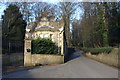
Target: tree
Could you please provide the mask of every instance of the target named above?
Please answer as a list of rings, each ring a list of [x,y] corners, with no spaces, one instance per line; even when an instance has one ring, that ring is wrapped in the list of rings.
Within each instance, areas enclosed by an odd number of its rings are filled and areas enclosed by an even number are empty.
[[[24,21],[22,15],[19,10],[19,8],[15,5],[9,5],[8,7],[4,12],[2,24],[2,33],[3,45],[6,44],[7,46],[5,47],[8,47],[10,43],[10,41],[22,41],[22,45],[23,44],[25,31],[26,22]]]
[[[108,21],[107,19],[108,23],[109,29],[108,27],[109,36],[108,34],[109,40],[109,45],[112,46],[118,46],[119,43],[120,45],[120,35],[119,37],[120,29],[120,2],[114,2],[110,3],[107,3],[108,7],[109,7],[108,10],[108,15],[107,13],[108,16],[107,17]]]
[[[77,8],[78,4],[77,6],[77,3],[67,2],[61,2],[59,8],[60,6],[60,8],[62,12],[62,15],[61,13],[64,23],[65,36],[66,38],[68,48],[69,47],[71,47],[71,37],[70,33],[71,35],[70,30],[70,22],[72,14],[74,13]]]
[[[44,12],[44,8],[46,8],[46,11],[51,13],[49,14],[52,15],[56,16],[56,14],[55,9],[59,9],[57,8],[58,6],[54,4],[50,4],[46,2],[28,2],[30,3],[26,2],[14,2],[16,3],[11,3],[9,4],[14,4],[18,6],[19,7],[21,12],[23,15],[23,19],[28,23],[29,23],[35,20],[36,17],[39,17],[41,12]]]
[[[102,3],[97,5],[98,11],[98,28],[99,26],[101,30],[100,31],[102,35],[103,41],[103,46],[105,47],[109,46],[108,39],[108,31],[107,18],[108,11],[106,10],[108,9],[107,6],[106,2]]]
[[[82,32],[82,27],[80,25],[80,20],[73,20],[72,25],[72,39],[71,37],[72,46],[81,47],[82,47],[82,34],[81,36]]]
[[[81,21],[80,19],[80,24],[78,23],[76,23],[74,28],[73,29],[77,30],[75,31],[79,30],[79,27],[81,27],[81,32],[78,34],[82,36],[82,39],[83,47],[91,47],[95,48],[108,46],[110,45],[111,46],[118,46],[118,45],[120,42],[120,35],[119,37],[120,29],[120,25],[119,27],[120,23],[119,21],[120,13],[120,5],[119,7],[120,2],[100,2],[96,3],[81,3],[83,4],[82,6],[84,14],[83,15]],[[76,38],[75,37],[72,41],[75,41],[74,44],[76,41],[76,39],[78,37],[80,37],[75,33],[74,35]],[[79,26],[75,26],[77,25],[79,25]],[[76,45],[77,47],[77,44]]]

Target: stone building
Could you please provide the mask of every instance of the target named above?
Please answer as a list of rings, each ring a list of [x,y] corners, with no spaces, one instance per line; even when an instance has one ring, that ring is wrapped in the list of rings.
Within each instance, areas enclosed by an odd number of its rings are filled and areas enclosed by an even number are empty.
[[[57,54],[65,55],[64,54],[64,36],[63,32],[64,34],[63,26],[64,28],[64,24],[63,20],[55,20],[55,17],[50,15],[50,13],[48,12],[42,12],[41,14],[40,12],[40,17],[37,17],[35,22],[32,22],[28,24],[26,28],[25,38],[25,42],[24,57],[24,64],[26,64],[30,62],[31,62],[31,50],[30,52],[31,48],[31,40],[34,39],[39,38],[37,37],[45,38],[49,38],[57,45],[59,49],[58,48],[58,52]]]

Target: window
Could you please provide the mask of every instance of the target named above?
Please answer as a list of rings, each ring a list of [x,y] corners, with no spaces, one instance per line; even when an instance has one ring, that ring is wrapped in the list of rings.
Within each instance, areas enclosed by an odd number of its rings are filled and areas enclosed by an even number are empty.
[[[44,38],[47,38],[50,37],[46,34],[45,33]]]
[[[50,38],[52,39],[53,34],[50,34]]]
[[[40,37],[43,38],[43,35],[41,33]]]

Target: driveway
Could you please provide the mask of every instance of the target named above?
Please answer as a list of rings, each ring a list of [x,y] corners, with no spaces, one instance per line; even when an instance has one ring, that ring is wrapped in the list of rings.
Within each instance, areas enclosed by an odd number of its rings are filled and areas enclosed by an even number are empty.
[[[80,51],[77,50],[75,53],[70,56],[70,61],[67,62],[67,63],[55,66],[43,66],[37,67],[33,69],[27,70],[16,72],[10,73],[6,75],[3,75],[3,78],[118,78],[118,71],[117,69],[106,65],[90,59],[83,56]]]

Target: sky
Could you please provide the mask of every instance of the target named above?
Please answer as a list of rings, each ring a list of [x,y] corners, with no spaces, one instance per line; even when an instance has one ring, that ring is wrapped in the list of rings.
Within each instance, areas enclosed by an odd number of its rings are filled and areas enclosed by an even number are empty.
[[[77,9],[75,13],[72,17],[76,19],[80,19],[81,16],[79,15],[82,14],[82,10],[78,9]],[[0,18],[1,20],[3,13],[4,15],[4,9],[5,11],[6,7],[3,3],[0,7]],[[60,1],[58,0],[43,0],[46,2],[53,4],[56,4]]]
[[[24,1],[39,2],[37,1],[42,2],[47,2],[53,4],[57,4],[59,2],[74,2],[72,1],[77,2],[99,2],[103,1],[112,2],[119,2],[120,0],[24,0]],[[77,10],[75,13],[75,15],[73,17],[77,19],[80,19],[81,18],[80,13],[82,15],[83,14],[82,10]],[[1,20],[1,15],[3,15],[3,12],[6,8],[6,6],[2,4],[2,6],[0,3],[0,18]],[[7,1],[11,2],[12,1],[12,2],[23,1],[23,0],[4,0],[0,0],[0,2],[4,2]]]
[[[1,5],[0,6],[0,18],[1,20],[1,16],[2,16],[4,11],[6,8],[7,7],[3,4]]]
[[[2,16],[4,11],[6,8],[7,7],[3,4],[0,4],[0,18],[1,20],[1,16]],[[60,1],[58,0],[44,0],[44,2],[47,2],[52,4],[56,4]],[[1,1],[2,1],[3,0],[1,0]]]
[[[49,3],[56,4],[60,1],[58,0],[44,0],[44,1]]]

